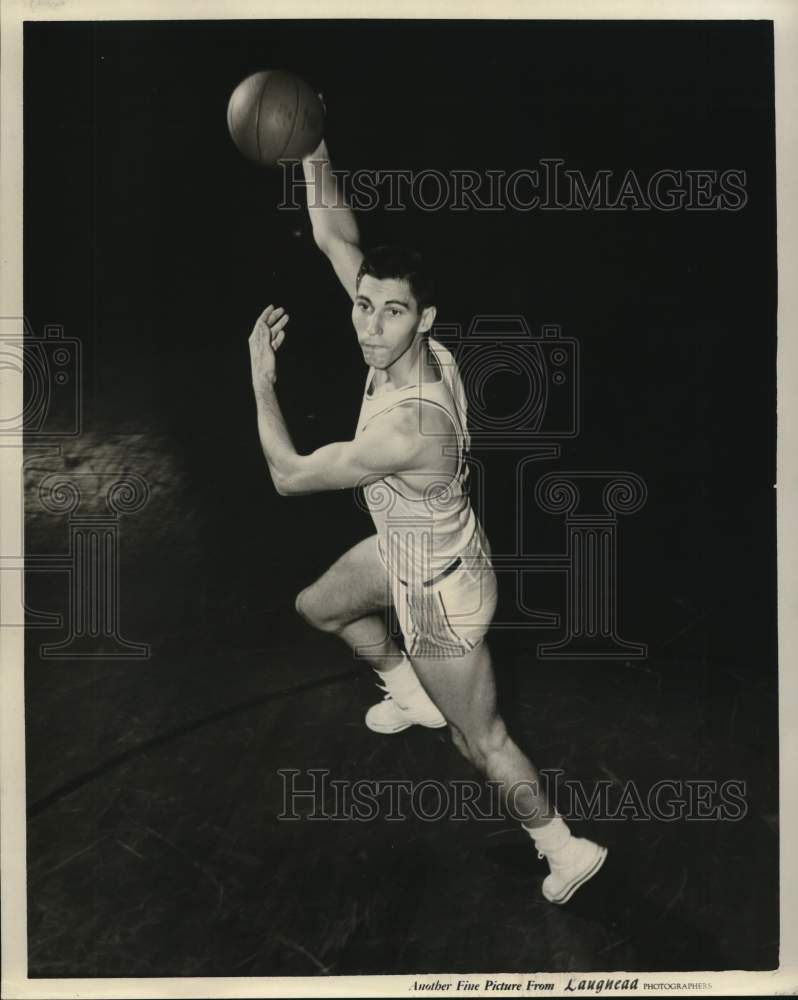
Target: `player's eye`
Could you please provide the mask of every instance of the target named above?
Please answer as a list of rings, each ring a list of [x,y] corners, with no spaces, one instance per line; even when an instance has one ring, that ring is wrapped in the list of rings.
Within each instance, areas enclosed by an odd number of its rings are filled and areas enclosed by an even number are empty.
[[[388,310],[390,314],[395,317],[401,315],[401,311],[400,310],[395,308],[392,308]]]

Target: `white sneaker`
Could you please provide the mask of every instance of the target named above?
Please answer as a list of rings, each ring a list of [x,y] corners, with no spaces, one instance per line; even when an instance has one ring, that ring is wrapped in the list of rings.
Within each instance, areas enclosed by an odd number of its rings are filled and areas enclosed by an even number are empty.
[[[423,689],[419,688],[419,692],[413,695],[406,705],[399,705],[385,687],[378,685],[385,693],[384,699],[379,703],[372,706],[366,713],[365,720],[367,727],[373,731],[381,733],[398,733],[416,724],[432,728],[440,728],[447,725],[446,720]]]
[[[564,849],[567,853],[562,862],[549,861],[551,872],[544,880],[542,886],[542,892],[547,901],[560,905],[568,902],[577,889],[599,871],[607,856],[607,849],[586,839],[572,837]],[[547,856],[540,851],[538,855],[541,859]]]

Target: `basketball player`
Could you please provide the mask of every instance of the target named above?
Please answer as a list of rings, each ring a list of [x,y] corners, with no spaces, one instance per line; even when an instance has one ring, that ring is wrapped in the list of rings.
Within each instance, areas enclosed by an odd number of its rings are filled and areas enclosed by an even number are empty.
[[[361,412],[354,439],[327,445],[305,456],[295,452],[276,397],[276,353],[284,338],[288,316],[282,308],[268,307],[259,318],[249,339],[260,442],[277,492],[286,496],[362,486],[377,532],[351,548],[296,599],[297,610],[313,627],[339,636],[377,671],[384,699],[366,712],[366,725],[377,733],[397,733],[411,726],[448,727],[455,746],[489,779],[498,783],[509,813],[520,820],[551,869],[541,888],[548,901],[562,904],[603,865],[607,849],[572,834],[562,818],[550,811],[535,768],[511,739],[497,711],[491,654],[484,639],[496,606],[496,584],[488,542],[467,498],[465,457],[469,446],[464,389],[452,354],[429,334],[436,315],[432,285],[420,255],[407,249],[383,247],[363,254],[354,215],[341,201],[324,140],[303,162],[313,234],[353,302],[352,319],[368,370]],[[403,652],[386,633],[382,612],[391,601],[396,609],[406,648]]]

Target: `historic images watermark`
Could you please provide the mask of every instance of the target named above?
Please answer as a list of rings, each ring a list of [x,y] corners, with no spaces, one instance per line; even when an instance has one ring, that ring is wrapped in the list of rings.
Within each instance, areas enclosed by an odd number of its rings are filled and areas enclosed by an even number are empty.
[[[666,167],[647,172],[630,168],[622,172],[604,168],[591,172],[567,166],[562,158],[541,158],[536,166],[509,171],[498,169],[454,169],[446,172],[434,168],[378,170],[335,171],[339,203],[328,207],[347,207],[362,213],[377,210],[398,212],[413,207],[427,212],[446,211],[456,212],[605,211],[739,211],[747,205],[747,172],[743,169]],[[306,201],[312,207],[322,207],[320,187],[306,181],[295,161],[282,162],[282,198],[277,208],[284,210],[300,210]]]
[[[22,451],[23,490],[27,487],[22,510],[26,516],[40,515],[65,520],[65,544],[56,551],[4,553],[0,558],[0,571],[14,574],[19,581],[24,620],[5,619],[5,626],[41,628],[66,632],[60,640],[40,644],[39,655],[44,659],[148,659],[151,650],[147,643],[129,641],[121,632],[120,526],[122,518],[140,510],[150,499],[150,486],[142,476],[128,470],[93,472],[71,470],[64,461],[64,445],[83,435],[83,351],[80,339],[66,336],[62,325],[50,324],[37,333],[23,317],[0,317],[0,368],[19,377],[22,383],[22,408],[4,407],[0,419],[0,446]],[[43,611],[30,607],[25,598],[25,574],[59,574],[67,578],[68,599],[62,612]]]
[[[47,324],[40,335],[36,335],[25,319],[20,317],[0,317],[0,370],[21,376],[23,390],[22,409],[4,406],[0,415],[0,441],[6,447],[8,437],[25,434],[27,439],[60,439],[78,436],[82,429],[83,402],[82,369],[82,344],[77,338],[66,336],[62,325]]]
[[[529,821],[550,818],[554,815],[529,815],[518,807],[525,793],[538,790],[533,781],[518,782],[503,791],[502,783],[494,781],[422,779],[350,780],[336,779],[328,769],[279,769],[283,804],[277,818],[286,821],[302,820],[359,822],[420,820],[425,822],[477,820],[481,822]],[[621,783],[600,779],[588,788],[581,782],[565,778],[561,769],[549,769],[539,772],[547,801],[557,801],[557,812],[568,820],[681,822],[686,821],[741,821],[748,813],[746,781],[737,779],[659,779],[646,788],[631,780]]]

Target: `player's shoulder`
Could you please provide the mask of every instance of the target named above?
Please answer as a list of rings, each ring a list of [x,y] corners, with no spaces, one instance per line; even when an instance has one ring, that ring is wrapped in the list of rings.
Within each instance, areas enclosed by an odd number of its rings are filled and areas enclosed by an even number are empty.
[[[368,424],[363,433],[355,439],[358,452],[368,464],[377,464],[381,468],[391,466],[390,471],[413,466],[424,452],[428,439],[422,435],[418,420],[411,409],[400,404],[375,416]]]
[[[395,415],[397,433],[412,435],[428,440],[430,436],[448,435],[454,433],[455,426],[452,416],[447,407],[436,400],[428,399],[421,396],[405,400],[394,408],[391,412]]]
[[[379,421],[382,428],[400,436],[412,436],[419,432],[418,406],[419,400],[415,399],[408,399],[396,404],[379,416]]]
[[[411,439],[423,438],[430,423],[426,418],[426,411],[432,409],[424,405],[424,401],[414,397],[400,402],[372,418],[368,425],[368,429],[384,438],[387,434],[395,438]]]

